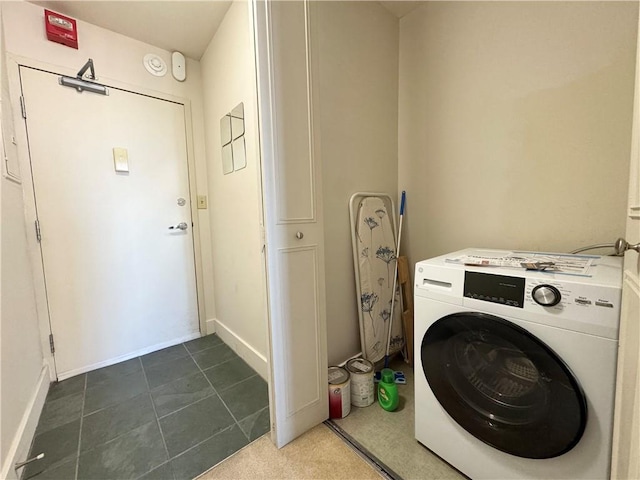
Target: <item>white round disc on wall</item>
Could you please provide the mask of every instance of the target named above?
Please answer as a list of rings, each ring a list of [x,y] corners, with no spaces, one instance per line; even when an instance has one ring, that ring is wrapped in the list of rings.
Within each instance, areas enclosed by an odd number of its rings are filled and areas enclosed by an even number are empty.
[[[143,64],[148,72],[155,76],[164,76],[167,72],[167,66],[163,59],[158,56],[154,54],[146,54],[143,59]]]

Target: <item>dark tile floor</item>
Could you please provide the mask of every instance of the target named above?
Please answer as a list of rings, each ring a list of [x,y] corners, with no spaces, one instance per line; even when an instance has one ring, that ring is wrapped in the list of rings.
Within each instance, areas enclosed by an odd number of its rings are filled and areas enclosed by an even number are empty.
[[[54,480],[81,479],[116,480],[133,479],[174,480],[191,479],[269,431],[268,395],[266,382],[214,334],[52,384],[36,432],[30,457],[45,452],[45,458],[26,466],[22,479]]]

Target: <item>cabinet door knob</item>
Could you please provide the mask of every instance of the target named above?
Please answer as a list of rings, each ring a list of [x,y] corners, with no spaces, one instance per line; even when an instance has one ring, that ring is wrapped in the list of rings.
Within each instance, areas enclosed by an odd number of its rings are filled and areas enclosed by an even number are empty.
[[[295,236],[296,236],[297,239],[301,239],[305,236],[304,235],[302,232],[298,231]]]

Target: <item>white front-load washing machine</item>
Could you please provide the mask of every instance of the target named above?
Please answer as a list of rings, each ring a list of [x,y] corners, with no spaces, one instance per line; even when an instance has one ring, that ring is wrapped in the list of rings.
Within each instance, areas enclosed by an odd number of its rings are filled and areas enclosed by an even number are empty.
[[[418,441],[472,479],[609,479],[610,468],[622,269],[621,258],[493,250],[467,249],[417,263],[415,273],[415,434]]]

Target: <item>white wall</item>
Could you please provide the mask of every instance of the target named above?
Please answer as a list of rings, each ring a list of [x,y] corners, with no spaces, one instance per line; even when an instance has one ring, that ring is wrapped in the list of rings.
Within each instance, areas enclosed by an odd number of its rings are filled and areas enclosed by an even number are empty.
[[[412,262],[468,246],[558,251],[566,251],[596,243],[611,242],[623,234],[629,158],[638,2],[431,2],[400,20],[399,185],[408,192],[404,239]]]
[[[259,162],[255,68],[247,1],[236,1],[231,6],[201,60],[204,95],[208,181],[210,195],[209,210],[210,215],[216,311],[215,328],[217,333],[265,378],[267,374],[267,323],[265,275],[263,271],[262,246],[260,225],[262,216]],[[222,174],[220,120],[242,101],[244,105],[247,167],[227,175]]]
[[[325,242],[326,304],[329,364],[337,364],[360,352],[360,338],[348,209],[349,198],[357,191],[380,191],[397,197],[398,43],[398,20],[376,2],[318,2],[317,37],[312,45],[312,53],[318,55],[319,75],[316,85],[319,90],[320,146],[322,169]]]
[[[1,315],[0,394],[1,398],[0,423],[0,457],[3,463],[8,460],[7,453],[19,432],[19,427],[31,399],[36,392],[38,380],[43,366],[43,356],[41,351],[33,281],[26,246],[26,234],[21,186],[3,177],[0,181],[1,197],[1,271]]]
[[[23,434],[25,416],[29,416],[29,406],[38,388],[38,382],[43,366],[43,359],[39,336],[34,287],[26,245],[26,229],[21,185],[6,178],[3,164],[0,183],[0,386],[0,477],[4,478],[7,473],[13,476],[13,467],[7,463],[14,461],[14,454],[20,455],[27,452],[16,452],[10,451],[17,448]],[[3,125],[5,129],[11,131],[5,93],[7,89],[6,69],[4,63],[0,61],[3,94],[2,111]],[[3,32],[0,31],[0,56],[4,51]]]
[[[171,52],[161,49],[78,20],[79,43],[80,48],[76,50],[46,40],[44,29],[44,15],[41,7],[25,2],[2,2],[5,29],[7,42],[6,49],[12,57],[38,61],[54,70],[74,75],[89,58],[93,58],[98,79],[106,83],[113,81],[125,86],[189,99],[191,104],[191,117],[193,129],[193,144],[196,170],[195,174],[197,194],[207,194],[206,163],[204,152],[204,133],[202,105],[202,89],[199,62],[187,58],[187,81],[177,82],[169,73],[163,77],[152,76],[143,68],[142,59],[146,53],[156,53],[170,66]],[[198,218],[202,258],[203,285],[205,313],[206,318],[215,317],[208,210],[196,210],[194,205],[194,215]]]

